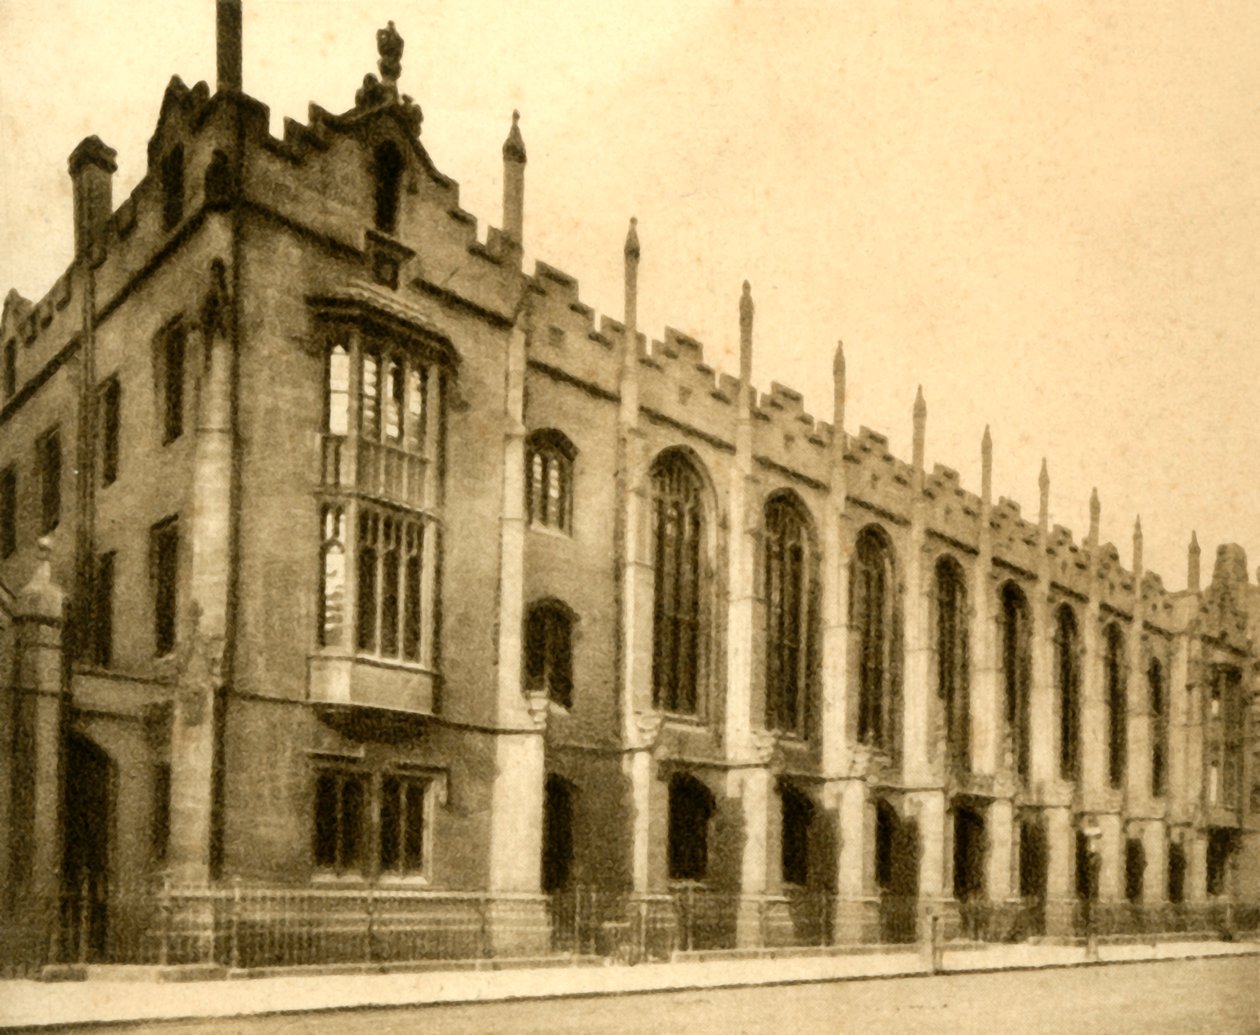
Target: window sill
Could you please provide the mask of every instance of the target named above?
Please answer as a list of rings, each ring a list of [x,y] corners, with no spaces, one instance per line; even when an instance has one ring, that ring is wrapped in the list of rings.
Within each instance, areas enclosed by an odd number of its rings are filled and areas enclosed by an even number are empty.
[[[559,541],[571,542],[574,537],[572,531],[543,524],[530,521],[528,525],[529,530]]]

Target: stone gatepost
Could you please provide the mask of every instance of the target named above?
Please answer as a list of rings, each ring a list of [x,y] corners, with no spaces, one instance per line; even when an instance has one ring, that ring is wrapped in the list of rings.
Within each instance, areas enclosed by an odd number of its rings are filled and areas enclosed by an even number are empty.
[[[57,952],[63,851],[62,816],[66,687],[64,679],[63,636],[65,594],[52,578],[50,542],[39,540],[39,556],[32,578],[17,598],[14,618],[13,741],[15,760],[8,834],[11,865],[10,878],[16,910],[14,929],[20,959],[39,959],[47,947],[51,956]]]

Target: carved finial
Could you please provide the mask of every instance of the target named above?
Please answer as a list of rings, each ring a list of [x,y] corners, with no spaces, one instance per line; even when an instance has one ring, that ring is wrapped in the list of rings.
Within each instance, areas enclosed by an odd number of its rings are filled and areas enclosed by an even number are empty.
[[[1133,532],[1132,550],[1133,550],[1132,568],[1134,572],[1140,575],[1142,571],[1143,557],[1143,536],[1140,515],[1136,517]]]
[[[383,84],[388,87],[393,86],[401,76],[401,60],[404,48],[404,41],[395,28],[394,22],[390,20],[385,29],[377,30],[377,45],[380,58],[378,65]]]
[[[628,232],[625,242],[624,253],[627,258],[637,262],[640,256],[640,248],[639,239],[637,233],[637,218],[631,216]]]
[[[1050,480],[1049,477],[1047,459],[1043,457],[1039,475],[1039,486],[1043,495],[1048,494]]]
[[[522,164],[526,164],[526,151],[523,139],[519,128],[520,112],[514,109],[512,116],[512,124],[508,136],[505,141],[502,151],[504,160]]]
[[[1197,538],[1197,533],[1193,531],[1188,550],[1188,589],[1193,592],[1199,592],[1201,585],[1201,576],[1200,572],[1201,550]]]
[[[1088,543],[1091,547],[1097,545],[1099,536],[1101,507],[1098,491],[1095,486],[1091,491],[1089,506],[1089,528]]]
[[[40,537],[37,541],[37,561],[30,580],[18,595],[17,608],[19,614],[51,621],[61,619],[64,602],[64,592],[53,581],[51,566],[52,543],[49,537]]]

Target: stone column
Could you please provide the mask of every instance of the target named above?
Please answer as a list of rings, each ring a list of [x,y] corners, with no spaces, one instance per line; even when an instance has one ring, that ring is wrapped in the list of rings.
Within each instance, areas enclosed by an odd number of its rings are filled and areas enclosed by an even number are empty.
[[[1072,919],[1075,900],[1075,832],[1069,807],[1057,805],[1045,808],[1047,861],[1047,880],[1045,922],[1047,935],[1063,935],[1072,933]]]
[[[1126,841],[1123,820],[1119,812],[1100,813],[1096,818],[1097,825],[1102,832],[1099,843],[1100,859],[1098,898],[1100,902],[1115,903],[1125,901],[1125,865]]]
[[[232,398],[231,391],[233,355],[226,271],[221,261],[215,259],[210,272],[211,285],[201,312],[201,338],[197,425],[193,456],[193,497],[186,535],[181,531],[179,547],[187,583],[188,613],[183,622],[175,660],[176,685],[170,740],[171,781],[168,868],[175,881],[202,884],[211,878],[216,714],[222,682],[221,666],[226,642],[228,590],[231,567]]]
[[[909,534],[905,562],[903,605],[905,618],[902,736],[902,767],[904,779],[909,786],[922,786],[932,781],[933,773],[931,758],[933,745],[928,744],[933,726],[931,719],[934,702],[930,683],[930,593],[931,573],[925,571],[924,461],[926,406],[920,387],[914,405],[914,442]]]
[[[540,884],[544,772],[544,729],[547,706],[546,694],[525,695],[522,685],[522,642],[524,611],[525,494],[524,489],[524,390],[527,328],[530,317],[524,292],[508,342],[506,377],[503,488],[501,503],[498,626],[497,702],[494,738],[495,765],[490,810],[489,890],[493,892],[538,892]]]
[[[651,890],[652,749],[660,727],[660,717],[654,712],[651,687],[654,578],[647,460],[643,433],[639,426],[639,338],[637,328],[637,278],[641,252],[635,219],[631,219],[624,247],[624,321],[619,382],[617,504],[614,527],[615,548],[618,555],[620,648],[619,707],[622,740],[628,751],[622,767],[628,781],[632,889],[639,895]]]
[[[753,760],[754,626],[757,597],[756,575],[757,539],[761,522],[759,489],[753,470],[753,415],[751,378],[754,306],[748,281],[744,282],[740,303],[740,374],[735,437],[735,457],[731,472],[728,499],[730,519],[728,587],[726,691],[724,713],[724,753],[729,762],[746,763]],[[736,935],[738,945],[756,945],[761,940],[761,898],[768,890],[767,840],[769,817],[769,773],[764,769],[749,769],[739,772],[731,796],[738,797],[743,824],[739,881],[741,896]]]
[[[1150,691],[1145,664],[1143,640],[1144,605],[1142,592],[1143,578],[1143,536],[1139,517],[1135,524],[1133,535],[1133,575],[1134,585],[1133,616],[1127,642],[1126,675],[1126,805],[1130,814],[1149,814],[1149,804],[1152,796],[1150,747],[1151,743]]]
[[[982,444],[982,485],[979,520],[978,555],[976,560],[970,626],[970,639],[973,646],[970,688],[971,724],[971,768],[974,773],[995,776],[1001,771],[1003,760],[1004,706],[1000,673],[999,645],[997,635],[997,602],[993,591],[992,568],[991,490],[992,442],[987,424]]]
[[[821,526],[822,609],[821,736],[822,772],[825,778],[833,779],[847,772],[851,758],[848,723],[848,608],[850,553],[845,528],[847,481],[845,466],[846,438],[844,430],[845,390],[845,367],[843,344],[838,344],[833,360],[833,418],[830,448],[830,483]]]
[[[1146,865],[1142,889],[1142,901],[1145,906],[1161,906],[1167,902],[1168,840],[1166,825],[1162,820],[1153,820],[1145,822],[1143,832],[1143,842]]]
[[[1031,595],[1030,606],[1033,628],[1031,650],[1030,723],[1031,785],[1046,788],[1058,783],[1058,731],[1055,719],[1055,692],[1052,651],[1054,633],[1052,612],[1049,595],[1050,585],[1047,549],[1048,541],[1048,515],[1049,477],[1044,458],[1040,478],[1041,498],[1038,540],[1037,584]]]
[[[1086,545],[1087,583],[1088,597],[1084,607],[1081,631],[1082,662],[1081,669],[1081,762],[1082,798],[1087,810],[1098,810],[1104,806],[1108,788],[1107,767],[1107,748],[1108,726],[1104,696],[1102,653],[1100,649],[1100,608],[1098,570],[1098,536],[1100,507],[1096,488],[1090,500],[1090,530]]]
[[[871,853],[874,840],[874,810],[868,802],[865,781],[856,778],[836,781],[829,786],[828,793],[836,813],[838,855],[834,929],[835,944],[852,944],[870,940],[878,929],[878,898],[873,889],[873,863]]]
[[[1012,885],[1014,850],[1014,816],[1012,802],[1007,798],[997,798],[990,803],[986,823],[988,842],[985,879],[985,894],[989,902],[996,904],[1007,902],[1017,897],[1017,889]]]

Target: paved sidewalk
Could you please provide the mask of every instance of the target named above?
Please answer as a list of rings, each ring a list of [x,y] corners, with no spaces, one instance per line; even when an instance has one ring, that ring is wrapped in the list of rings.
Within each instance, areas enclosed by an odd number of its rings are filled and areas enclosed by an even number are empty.
[[[309,975],[295,974],[243,980],[192,981],[179,983],[96,980],[73,983],[47,983],[23,980],[0,981],[0,1028],[43,1027],[59,1029],[75,1024],[225,1017],[375,1007],[413,1006],[834,981],[926,975],[930,968],[917,949],[909,951],[769,959],[644,964],[637,966],[573,966],[491,971],[431,971],[420,973]],[[1260,956],[1260,943],[1172,942],[1100,946],[1098,964],[1088,964],[1082,946],[1005,945],[944,952],[945,973],[1097,965],[1113,963],[1249,955]]]

